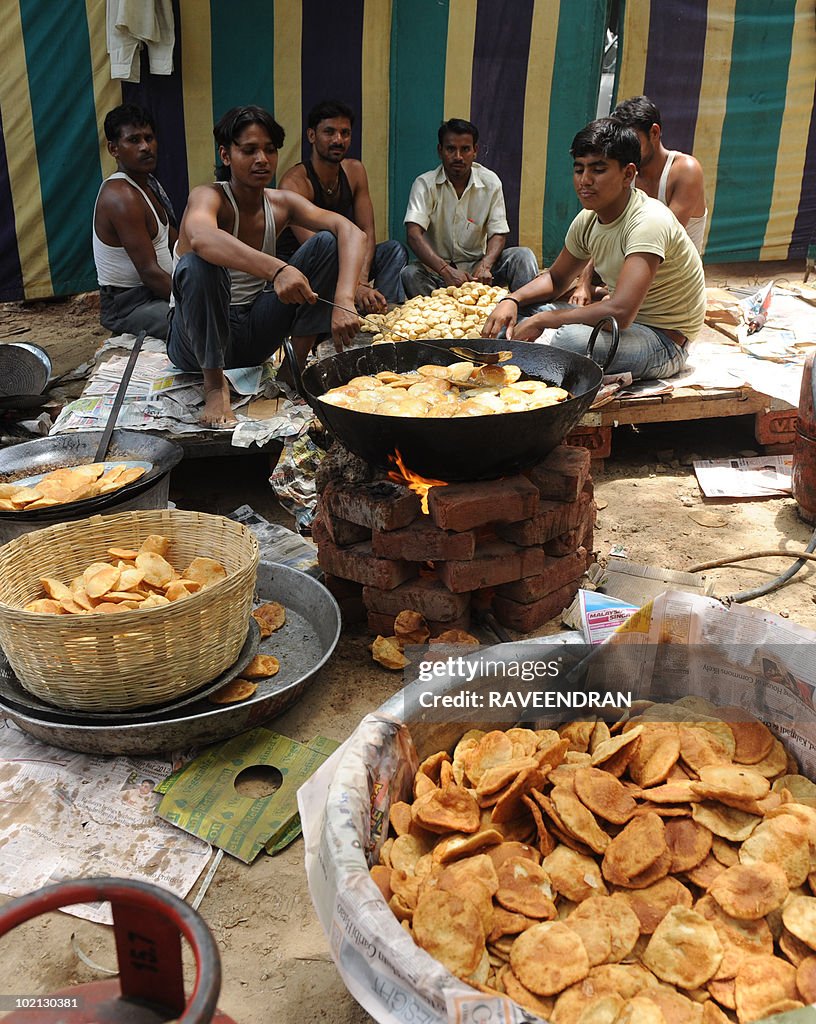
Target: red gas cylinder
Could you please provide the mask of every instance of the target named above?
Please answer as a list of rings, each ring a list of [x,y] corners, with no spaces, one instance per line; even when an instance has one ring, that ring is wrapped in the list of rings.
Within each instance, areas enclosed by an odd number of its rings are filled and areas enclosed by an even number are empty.
[[[98,878],[58,883],[0,906],[0,937],[21,924],[44,913],[80,903],[108,901],[111,905],[120,978],[85,984],[42,995],[15,996],[8,1015],[3,1018],[3,1024],[153,1024],[173,1020],[183,1024],[235,1024],[216,1008],[221,982],[221,968],[217,945],[201,916],[176,896],[149,883],[113,878]],[[188,940],[196,959],[196,979],[188,1001],[184,993],[181,936]]]
[[[813,372],[814,358],[813,352],[806,358],[803,373],[794,446],[792,472],[792,493],[799,506],[799,516],[809,523],[816,523],[816,390],[816,379]]]

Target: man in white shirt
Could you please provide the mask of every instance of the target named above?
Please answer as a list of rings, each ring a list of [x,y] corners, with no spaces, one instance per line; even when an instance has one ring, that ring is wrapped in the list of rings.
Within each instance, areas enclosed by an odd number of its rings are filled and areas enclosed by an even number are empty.
[[[157,141],[150,113],[136,105],[120,105],[106,115],[104,127],[108,150],[117,162],[117,170],[102,184],[95,205],[93,220],[93,250],[100,290],[100,322],[115,334],[136,333],[143,329],[152,336],[163,339],[167,338],[172,265],[172,249],[177,237],[177,225],[170,200],[154,175],[157,163]]]
[[[402,270],[402,282],[407,296],[430,295],[435,288],[460,285],[467,281],[504,285],[512,290],[522,287],[538,274],[537,260],[530,249],[521,247],[504,248],[509,231],[501,182],[496,174],[475,161],[478,154],[478,129],[471,122],[461,119],[452,119],[439,126],[438,137],[439,167],[416,178],[412,186],[405,218],[407,243],[419,262],[413,262]]]

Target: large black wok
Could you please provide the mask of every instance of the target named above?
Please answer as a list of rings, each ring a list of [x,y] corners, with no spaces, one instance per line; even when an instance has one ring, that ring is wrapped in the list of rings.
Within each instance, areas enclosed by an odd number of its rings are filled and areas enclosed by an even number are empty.
[[[139,431],[116,429],[112,435],[106,458],[108,462],[136,461],[149,463],[150,467],[139,480],[107,494],[28,512],[0,511],[0,519],[35,519],[43,525],[63,519],[76,510],[90,514],[119,502],[126,496],[135,497],[167,473],[182,459],[183,448],[174,442]],[[94,462],[102,431],[78,431],[71,433],[44,437],[0,450],[0,482],[11,482],[65,467],[71,467]]]
[[[420,475],[447,481],[489,479],[505,475],[537,463],[564,439],[590,406],[602,382],[603,371],[590,357],[602,324],[597,325],[589,341],[586,357],[544,345],[493,339],[434,341],[432,346],[417,342],[386,343],[348,350],[308,366],[301,376],[297,371],[291,347],[287,346],[287,360],[295,369],[296,387],[327,429],[337,436],[340,442],[369,463],[385,468],[393,468],[389,458],[398,449],[406,465]],[[554,406],[522,412],[469,417],[423,419],[380,415],[349,410],[319,401],[319,396],[359,375],[372,375],[384,370],[406,372],[425,364],[450,365],[463,357],[440,350],[442,346],[464,345],[481,352],[512,351],[512,363],[520,367],[527,378],[545,381],[568,390],[572,397]],[[612,321],[613,342],[606,363],[612,362],[617,346],[618,325]]]

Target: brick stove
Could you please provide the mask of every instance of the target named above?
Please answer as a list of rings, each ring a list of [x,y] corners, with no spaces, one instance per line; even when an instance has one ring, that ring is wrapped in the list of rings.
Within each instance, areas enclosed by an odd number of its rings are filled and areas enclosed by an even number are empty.
[[[424,615],[434,636],[450,628],[469,629],[472,611],[489,608],[502,625],[522,633],[533,632],[570,604],[592,559],[595,512],[589,450],[562,445],[525,473],[497,480],[432,486],[427,493],[428,514],[422,512],[419,494],[336,445],[323,461],[317,476],[319,499],[313,530],[320,566],[347,619],[366,620],[372,633],[392,636],[395,615],[408,608]]]

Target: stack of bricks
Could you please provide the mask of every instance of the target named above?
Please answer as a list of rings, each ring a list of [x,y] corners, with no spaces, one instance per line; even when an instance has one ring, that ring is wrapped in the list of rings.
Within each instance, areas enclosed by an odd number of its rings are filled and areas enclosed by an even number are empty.
[[[406,609],[417,611],[427,619],[433,636],[452,628],[469,629],[473,607],[490,608],[501,624],[523,634],[536,630],[569,606],[592,559],[595,512],[588,450],[562,445],[531,469],[519,475],[495,480],[432,487],[428,495],[429,514],[422,514],[419,497],[406,487],[386,480],[350,483],[333,479],[324,483],[313,528],[319,563],[347,619],[366,619],[371,632],[392,636],[395,615]]]

